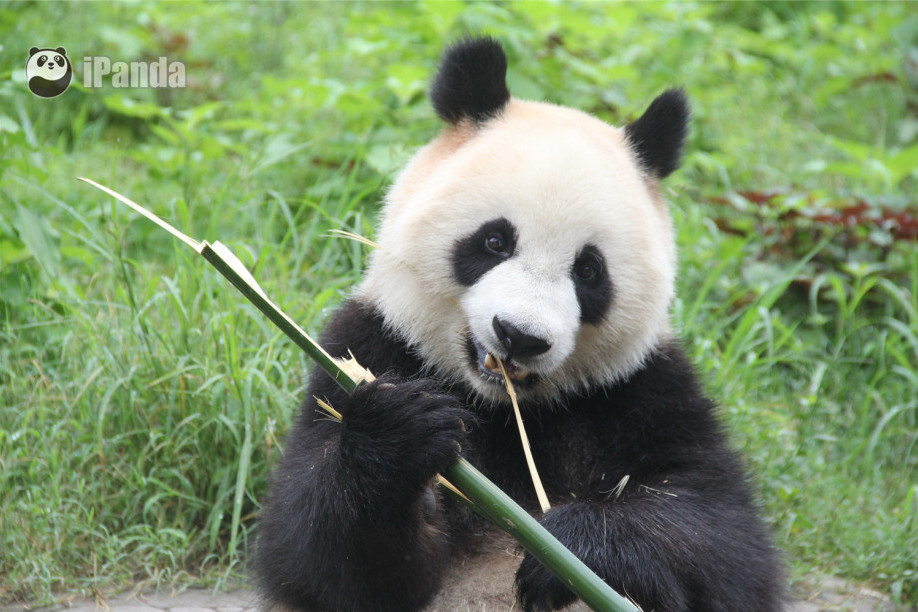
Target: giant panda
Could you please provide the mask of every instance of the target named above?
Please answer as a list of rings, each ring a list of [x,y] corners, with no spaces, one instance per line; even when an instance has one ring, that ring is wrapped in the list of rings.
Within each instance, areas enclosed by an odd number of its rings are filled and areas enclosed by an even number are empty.
[[[538,520],[612,587],[647,611],[720,610],[768,612],[783,607],[783,567],[757,511],[739,457],[728,448],[719,422],[671,328],[668,311],[673,298],[676,261],[673,227],[659,181],[679,167],[689,112],[684,92],[674,88],[655,98],[640,118],[621,129],[574,109],[512,98],[506,84],[506,56],[496,39],[464,38],[446,49],[430,91],[433,108],[446,125],[441,134],[414,155],[387,193],[365,278],[327,324],[321,343],[333,356],[353,356],[378,377],[348,395],[320,370],[312,374],[305,404],[290,433],[260,516],[254,566],[262,595],[269,608],[324,611],[511,610],[541,611],[564,608],[575,601],[574,594],[535,559],[506,543],[493,555],[496,530],[436,486],[434,478],[462,455],[525,508],[539,512],[508,397],[496,361],[502,359],[516,388],[532,451],[552,508]],[[442,602],[442,591],[468,576],[493,577],[488,563],[510,568],[503,587],[509,597]],[[313,398],[325,398],[344,415],[341,424],[328,419]]]

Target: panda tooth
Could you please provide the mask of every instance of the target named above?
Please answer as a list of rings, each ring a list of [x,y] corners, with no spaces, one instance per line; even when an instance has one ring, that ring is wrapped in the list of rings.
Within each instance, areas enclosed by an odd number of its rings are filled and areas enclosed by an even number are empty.
[[[485,358],[484,363],[484,367],[490,371],[494,372],[499,373],[500,370],[496,360],[489,352]]]
[[[522,381],[526,379],[529,375],[529,371],[523,368],[517,366],[513,366],[512,370],[508,371],[508,376],[512,379],[518,381]]]

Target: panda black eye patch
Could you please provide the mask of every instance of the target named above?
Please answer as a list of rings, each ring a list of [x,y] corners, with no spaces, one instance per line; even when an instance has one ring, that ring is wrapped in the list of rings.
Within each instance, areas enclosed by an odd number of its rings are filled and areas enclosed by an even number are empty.
[[[574,282],[577,298],[581,312],[580,321],[587,324],[598,324],[602,319],[611,304],[613,293],[612,281],[607,272],[604,257],[596,246],[588,244],[581,251],[576,258],[571,269],[571,277]]]
[[[458,282],[464,286],[471,286],[486,273],[491,269],[514,255],[517,236],[514,226],[505,218],[499,218],[484,223],[470,235],[460,239],[454,244],[452,254],[453,272]]]

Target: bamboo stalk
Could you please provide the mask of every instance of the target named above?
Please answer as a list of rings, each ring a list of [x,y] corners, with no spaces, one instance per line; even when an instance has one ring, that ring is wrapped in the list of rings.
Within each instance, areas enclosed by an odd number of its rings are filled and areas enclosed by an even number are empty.
[[[638,608],[630,601],[620,595],[588,568],[576,556],[549,533],[528,513],[519,506],[507,495],[464,459],[460,458],[446,473],[449,480],[474,501],[478,509],[495,525],[510,535],[566,585],[592,609],[601,612],[638,612]]]
[[[446,473],[449,480],[473,506],[496,526],[509,534],[562,581],[591,608],[600,612],[637,612],[637,608],[607,585],[523,509],[465,460],[460,457]],[[81,179],[131,207],[193,248],[218,270],[235,287],[345,390],[350,393],[363,381],[373,379],[372,375],[353,360],[341,360],[333,358],[298,325],[269,299],[254,279],[232,252],[219,242],[212,244],[190,238],[144,208],[120,194],[89,179]]]

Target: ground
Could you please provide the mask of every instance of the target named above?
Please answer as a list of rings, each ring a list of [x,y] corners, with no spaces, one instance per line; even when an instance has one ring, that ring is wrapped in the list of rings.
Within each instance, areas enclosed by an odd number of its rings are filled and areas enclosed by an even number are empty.
[[[64,599],[60,605],[49,608],[31,608],[26,605],[0,606],[0,612],[21,612],[25,610],[47,611],[66,610],[73,612],[245,612],[259,612],[257,597],[251,589],[238,586],[224,592],[215,592],[210,589],[192,588],[179,592],[128,592],[111,598],[83,599]],[[817,612],[828,611],[851,612],[905,612],[913,609],[897,607],[890,602],[889,598],[871,589],[828,576],[820,576],[809,580],[795,589],[796,601],[788,607],[787,612]],[[452,599],[448,589],[436,601],[430,612],[508,612],[515,609],[511,601],[497,594],[503,590],[494,579],[500,572],[483,575],[466,573],[466,586],[480,588],[480,598],[474,603],[460,603]],[[587,608],[580,603],[568,609],[572,612],[587,612]]]

